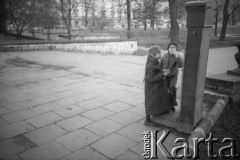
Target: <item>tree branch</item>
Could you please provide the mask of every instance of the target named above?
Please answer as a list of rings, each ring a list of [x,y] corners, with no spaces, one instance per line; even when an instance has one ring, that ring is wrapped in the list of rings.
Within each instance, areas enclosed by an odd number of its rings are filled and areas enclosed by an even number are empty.
[[[236,10],[240,8],[240,5],[237,5],[229,14],[230,17]]]

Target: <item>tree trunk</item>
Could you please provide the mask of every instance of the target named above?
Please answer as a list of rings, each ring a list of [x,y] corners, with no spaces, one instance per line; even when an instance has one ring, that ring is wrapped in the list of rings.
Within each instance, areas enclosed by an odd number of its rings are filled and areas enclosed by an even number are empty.
[[[68,38],[70,41],[72,37],[71,36],[71,11],[69,11],[69,16],[67,21],[68,23],[67,24],[68,34]]]
[[[50,28],[47,29],[47,34],[48,40],[50,40],[50,36],[51,32],[50,34]]]
[[[7,19],[7,14],[5,13],[8,13],[6,8],[5,5],[5,0],[1,0],[0,3],[0,33],[5,34],[7,33],[7,27],[6,23]]]
[[[122,12],[120,0],[118,0],[118,11],[119,17],[119,21],[118,21],[120,25],[122,19],[121,16],[122,15],[121,12]]]
[[[229,0],[225,0],[224,8],[223,13],[223,20],[221,32],[220,36],[219,41],[223,41],[221,42],[225,41],[225,38],[227,26],[229,18],[228,8],[229,4]]]
[[[131,32],[131,24],[130,20],[131,16],[130,9],[131,4],[130,6],[130,0],[126,0],[127,4],[127,21],[128,25],[127,32],[127,38],[130,39],[131,39],[131,34],[130,36]]]
[[[147,26],[147,21],[145,16],[144,18],[144,30],[146,30]]]
[[[155,16],[156,4],[156,0],[153,0],[152,3],[151,17],[151,27],[154,31]]]
[[[32,35],[34,39],[35,37],[35,31],[33,26],[32,28]]]
[[[179,26],[177,20],[177,1],[175,0],[169,0],[169,4],[170,16],[170,20],[171,26],[169,34],[170,39],[170,43],[171,42],[179,43]]]
[[[68,32],[68,39],[71,40],[71,27],[69,26],[66,28],[68,29],[67,34]]]
[[[219,14],[217,12],[216,17],[215,26],[214,35],[215,36],[217,36],[218,22]]]
[[[147,3],[145,0],[144,5],[144,11],[143,9],[144,13],[143,12],[144,15],[143,20],[144,30],[146,30],[147,26],[147,14],[148,10],[147,7]]]
[[[232,25],[235,25],[235,11],[233,11],[232,16]]]
[[[88,24],[88,12],[86,8],[85,15],[85,28],[87,28]]]
[[[16,39],[19,40],[21,35],[21,34],[19,30],[17,30]]]

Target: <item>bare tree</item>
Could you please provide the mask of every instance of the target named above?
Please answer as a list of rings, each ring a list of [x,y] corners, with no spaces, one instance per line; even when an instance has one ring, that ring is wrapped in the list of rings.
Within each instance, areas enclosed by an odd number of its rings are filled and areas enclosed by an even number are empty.
[[[232,9],[229,14],[229,6],[230,0],[225,0],[223,12],[223,20],[221,32],[220,36],[219,41],[225,41],[225,37],[227,28],[228,20],[229,22],[229,17],[236,11],[240,8],[240,4],[239,3],[234,5],[233,9]]]
[[[147,19],[150,17],[149,12],[149,11],[151,7],[151,0],[144,0],[143,7],[143,18],[144,30],[146,30],[147,26]]]
[[[122,11],[123,13],[125,5],[124,1],[120,0],[118,0],[117,9],[118,15],[119,15],[118,19],[118,23],[121,23],[123,18],[122,15]]]
[[[150,10],[150,15],[151,23],[151,27],[154,31],[154,27],[156,16],[156,12],[157,14],[156,10],[156,6],[157,4],[160,0],[153,0],[151,1]]]
[[[130,0],[126,0],[127,10],[127,25],[128,23],[127,27],[128,25],[127,30],[127,38],[130,39],[131,37],[131,32],[130,34],[131,30],[131,14],[130,10],[131,6],[131,1]]]
[[[42,0],[41,2],[41,6],[40,4],[38,14],[39,20],[38,25],[45,28],[46,30],[47,28],[47,34],[48,40],[50,39],[51,31],[49,30],[53,27],[54,27],[59,24],[59,19],[56,9],[53,4],[48,1]]]
[[[235,25],[235,22],[236,16],[239,17],[239,10],[240,12],[239,8],[236,9],[234,8],[240,4],[240,1],[238,0],[233,0],[231,1],[230,2],[230,6],[232,10],[232,14],[230,16],[231,20],[231,24],[234,25]]]
[[[84,24],[86,28],[88,25],[88,14],[89,10],[91,7],[92,0],[83,0],[84,11],[85,13],[84,20]]]
[[[214,35],[215,36],[217,36],[217,32],[219,20],[219,15],[222,8],[222,4],[219,0],[215,0],[216,6],[215,21],[214,26],[215,24]]]
[[[136,18],[143,23],[144,27],[144,30],[146,30],[147,26],[147,19],[150,19],[151,15],[151,7],[152,1],[150,0],[143,0],[141,1],[134,1],[137,5],[137,7],[135,8],[133,8],[133,10],[136,16],[134,17]],[[153,16],[155,16],[154,14]]]
[[[71,33],[71,26],[73,11],[74,7],[78,4],[76,2],[78,1],[70,0],[51,0],[55,5],[60,12],[61,12],[62,18],[63,21],[67,29],[68,37],[69,41],[70,40],[72,36]]]
[[[9,12],[8,11],[6,7],[6,2],[7,4],[6,0],[1,0],[0,3],[0,33],[5,34],[7,33],[7,18],[8,18],[7,16]]]
[[[9,12],[9,18],[8,16],[9,24],[12,25],[16,32],[17,38],[19,40],[23,32],[27,30],[31,27],[33,23],[32,22],[34,18],[36,18],[36,6],[37,1],[25,0],[17,1],[19,0],[8,0],[10,1],[5,1],[7,2],[6,6]]]
[[[179,25],[177,19],[177,1],[175,0],[168,0],[169,2],[170,18],[171,27],[170,30],[169,35],[171,43],[172,42],[179,43]]]

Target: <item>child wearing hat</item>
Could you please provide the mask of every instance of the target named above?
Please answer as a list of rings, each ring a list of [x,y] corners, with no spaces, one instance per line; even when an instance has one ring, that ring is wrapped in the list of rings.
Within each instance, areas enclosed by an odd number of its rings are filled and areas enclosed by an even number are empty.
[[[173,108],[170,102],[167,90],[167,88],[165,80],[166,72],[164,73],[159,66],[159,60],[161,57],[161,51],[159,47],[155,46],[149,49],[148,54],[145,71],[145,76],[144,80],[145,84],[145,91],[144,89],[145,95],[145,108],[146,118],[144,124],[148,126],[158,127],[158,124],[152,121],[151,118],[152,115],[159,115],[167,112]]]

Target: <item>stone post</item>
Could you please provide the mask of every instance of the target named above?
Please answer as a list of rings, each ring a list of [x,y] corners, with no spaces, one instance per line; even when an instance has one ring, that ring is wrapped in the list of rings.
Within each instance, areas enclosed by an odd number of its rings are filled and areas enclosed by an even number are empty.
[[[185,5],[187,12],[187,29],[188,27],[185,53],[184,66],[182,80],[181,106],[180,116],[179,119],[178,130],[187,133],[191,133],[196,125],[202,117],[202,113],[203,99],[205,83],[207,64],[209,49],[211,29],[213,22],[215,5],[213,0],[207,1],[192,1],[185,3]]]

